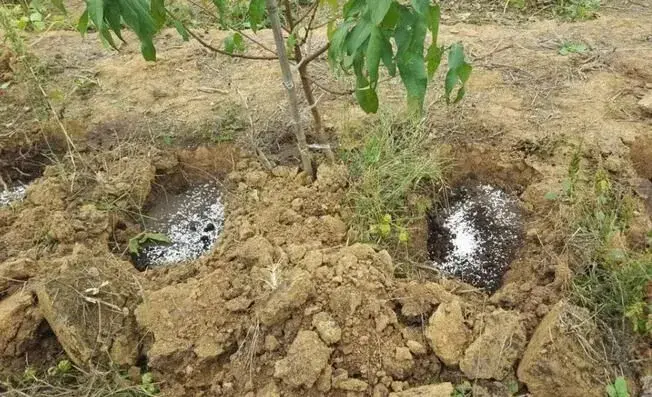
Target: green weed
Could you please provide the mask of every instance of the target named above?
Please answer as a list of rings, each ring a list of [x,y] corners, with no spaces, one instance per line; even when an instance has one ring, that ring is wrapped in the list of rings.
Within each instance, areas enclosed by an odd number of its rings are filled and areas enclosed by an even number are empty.
[[[608,397],[630,397],[626,381],[623,377],[618,377],[613,384],[611,384],[606,387],[606,390]]]
[[[601,5],[601,0],[557,0],[556,13],[563,17],[573,21],[581,21],[596,18]]]
[[[128,249],[130,254],[138,255],[144,247],[150,244],[171,244],[171,240],[165,235],[160,233],[156,233],[144,231],[129,239],[128,245]]]
[[[629,191],[610,179],[607,173],[600,168],[587,178],[582,171],[578,154],[573,159],[569,168],[569,177],[562,183],[563,191],[558,194],[553,192],[546,194],[546,198],[559,201],[565,217],[571,225],[569,247],[578,265],[578,273],[574,279],[573,296],[577,303],[592,310],[610,327],[625,330],[624,324],[629,324],[629,329],[641,335],[649,335],[652,330],[652,309],[646,301],[648,283],[652,282],[652,252],[633,252],[629,250],[624,237],[633,218],[635,203]]]
[[[473,388],[470,382],[466,381],[463,382],[455,386],[452,396],[453,397],[472,397],[473,395]]]
[[[588,46],[582,43],[566,41],[559,47],[558,53],[563,56],[566,56],[570,54],[581,54],[589,51]]]
[[[438,149],[429,141],[428,133],[422,126],[410,121],[400,121],[390,116],[381,116],[374,122],[360,130],[349,131],[342,141],[345,147],[341,155],[348,166],[352,181],[347,198],[352,212],[352,224],[359,237],[365,240],[388,241],[392,240],[404,243],[409,239],[406,228],[412,219],[423,216],[428,208],[430,202],[409,202],[408,197],[425,184],[443,184],[443,172],[446,162],[440,155]]]

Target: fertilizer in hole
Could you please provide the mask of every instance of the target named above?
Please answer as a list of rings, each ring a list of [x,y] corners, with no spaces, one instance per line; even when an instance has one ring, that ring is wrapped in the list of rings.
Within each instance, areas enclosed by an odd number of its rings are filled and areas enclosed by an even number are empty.
[[[224,210],[219,189],[214,184],[205,184],[192,187],[180,194],[167,196],[151,208],[144,223],[147,230],[164,234],[171,240],[171,244],[160,244],[148,245],[141,250],[140,254],[133,257],[136,267],[142,269],[152,266],[168,265],[197,259],[204,253],[213,248],[223,228],[224,220]]]
[[[26,195],[27,186],[21,184],[16,186],[10,187],[6,190],[0,187],[0,207],[7,206],[14,202],[18,202],[23,200]]]
[[[499,288],[503,276],[521,246],[523,225],[517,200],[498,188],[484,184],[468,184],[454,190],[448,208],[441,209],[429,216],[429,226],[428,249],[432,266],[440,271],[444,276],[457,278],[474,286],[492,292]]]

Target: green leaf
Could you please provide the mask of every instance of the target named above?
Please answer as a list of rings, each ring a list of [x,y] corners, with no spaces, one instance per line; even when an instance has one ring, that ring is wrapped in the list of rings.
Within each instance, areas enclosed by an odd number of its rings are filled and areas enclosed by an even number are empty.
[[[347,36],[350,30],[354,23],[350,21],[348,21],[341,24],[335,31],[332,36],[330,40],[330,44],[328,52],[328,57],[331,67],[341,63],[345,55],[344,50]]]
[[[38,22],[42,21],[43,17],[41,13],[39,12],[34,12],[29,15],[29,20],[32,22]]]
[[[153,42],[150,38],[150,40],[145,40],[141,41],[141,52],[145,60],[150,61],[156,61],[156,50],[154,46]]]
[[[469,78],[472,71],[472,66],[465,61],[464,50],[462,45],[458,43],[452,45],[449,51],[448,64],[449,69],[445,81],[445,90],[447,103],[451,103],[450,97],[454,89],[459,83],[460,87],[453,103],[455,103],[462,99],[465,93],[465,85]]]
[[[294,33],[291,33],[288,37],[286,41],[286,47],[288,51],[289,51],[293,50],[296,45],[297,41],[296,36]]]
[[[381,27],[390,30],[394,29],[399,19],[400,13],[400,6],[397,2],[392,2],[390,7],[385,16],[381,24]]]
[[[68,360],[62,360],[57,363],[57,371],[61,374],[65,374],[69,372],[72,368],[72,363]]]
[[[392,0],[375,0],[371,6],[371,21],[376,25],[381,24],[385,18],[392,4]]]
[[[358,87],[356,90],[356,98],[361,107],[366,113],[370,113],[374,114],[378,111],[379,105],[379,100],[376,91],[372,89],[370,85],[367,84],[365,87]]]
[[[573,189],[573,184],[570,179],[564,179],[562,182],[562,188],[564,192],[568,195],[569,195],[572,193]]]
[[[153,375],[149,372],[145,372],[141,377],[141,383],[144,385],[149,385],[154,383],[154,379]]]
[[[551,201],[554,201],[558,199],[558,194],[554,192],[550,191],[551,192],[547,192],[544,196],[544,199]]]
[[[100,32],[101,33],[101,37],[105,40],[108,45],[117,50],[117,46],[110,31],[109,30],[105,25]]]
[[[235,51],[234,34],[230,34],[232,35],[227,36],[224,41],[224,50],[229,54],[233,54]]]
[[[16,25],[19,29],[23,30],[26,28],[29,23],[29,18],[25,16],[23,16],[17,21]]]
[[[59,10],[63,13],[66,14],[66,9],[63,3],[63,0],[51,0],[53,5]]]
[[[367,6],[366,0],[348,0],[343,7],[343,16],[345,20],[359,13],[363,13]]]
[[[86,33],[88,28],[89,17],[88,10],[85,10],[82,15],[81,15],[77,24],[77,29],[82,35],[83,37]]]
[[[424,42],[427,31],[426,21],[423,17],[406,8],[402,8],[400,17],[396,29],[395,38],[397,45],[397,64],[401,79],[407,91],[408,106],[412,111],[419,112],[422,110],[426,92],[428,80],[423,52],[424,52]]]
[[[406,229],[401,228],[400,233],[399,231],[398,239],[400,243],[407,243],[409,240],[409,234]]]
[[[441,14],[441,12],[439,4],[430,7],[429,26],[432,36],[432,44],[436,44],[438,40],[438,36]]]
[[[627,383],[624,377],[621,376],[616,379],[613,385],[609,385],[606,387],[606,391],[609,397],[630,397],[630,392],[629,394]]]
[[[140,244],[136,238],[133,238],[129,240],[128,245],[128,249],[129,253],[136,255],[140,252]]]
[[[104,15],[104,0],[86,0],[87,9],[91,20],[96,27],[99,32],[101,32],[103,27]]]
[[[581,43],[565,42],[559,50],[559,54],[565,56],[574,53],[584,53],[588,51],[588,47],[584,44]]]
[[[443,48],[438,46],[436,42],[433,42],[429,48],[426,56],[427,68],[428,79],[432,79],[432,78],[438,69],[440,64],[443,53]]]
[[[388,224],[382,224],[378,225],[378,230],[381,237],[388,237],[391,232],[391,226]]]
[[[236,32],[230,35],[225,39],[224,44],[225,51],[230,54],[244,51],[244,43],[242,35]]]
[[[218,11],[220,24],[223,29],[227,28],[226,27],[225,21],[226,11],[227,3],[226,5],[226,0],[212,0],[214,4]]]
[[[177,31],[181,36],[184,42],[185,41],[189,41],[189,35],[186,29],[180,21],[176,20],[174,21],[174,25]]]
[[[461,83],[461,86],[459,90],[453,103],[457,103],[463,99],[465,95],[466,91],[466,83],[470,77],[472,72],[472,66],[468,63],[463,65],[459,68],[458,73],[459,79]]]
[[[354,66],[356,77],[356,98],[362,109],[367,113],[376,113],[379,106],[379,102],[377,94],[375,90],[371,85],[363,73],[363,64],[364,62],[362,56],[358,56],[354,62]]]
[[[156,61],[156,51],[153,42],[153,37],[156,31],[155,23],[150,13],[149,3],[145,0],[110,0],[118,2],[122,18],[125,24],[135,32],[141,43],[141,52],[144,58],[149,61]]]
[[[121,24],[121,13],[120,8],[118,3],[114,1],[109,1],[105,8],[105,19],[108,24],[110,28],[122,42],[126,42],[125,41],[121,34],[122,25]]]
[[[370,36],[373,25],[366,20],[362,18],[346,38],[347,47],[347,51],[349,55],[355,55],[358,50]]]
[[[265,10],[265,0],[251,0],[249,6],[248,12],[249,16],[249,20],[251,25],[251,29],[256,32],[258,28],[262,23],[264,18]]]
[[[430,8],[430,0],[411,0],[412,6],[417,13],[426,16],[430,11],[429,6]]]
[[[241,52],[243,52],[245,48],[244,43],[243,36],[239,33],[235,32],[233,36],[233,39],[236,51]]]
[[[141,241],[145,242],[149,241],[161,243],[169,244],[172,242],[171,241],[165,234],[159,233],[148,232],[143,235]]]
[[[165,7],[164,0],[151,0],[151,14],[156,24],[156,28],[157,30],[164,26],[166,19],[166,12]]]
[[[375,88],[378,78],[378,72],[383,50],[384,52],[385,47],[384,43],[385,39],[381,31],[378,27],[374,27],[371,32],[366,53],[368,74],[371,85]]]

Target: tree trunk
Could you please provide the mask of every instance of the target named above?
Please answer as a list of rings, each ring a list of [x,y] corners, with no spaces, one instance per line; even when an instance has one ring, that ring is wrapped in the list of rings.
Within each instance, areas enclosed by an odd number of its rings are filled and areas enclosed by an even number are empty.
[[[278,10],[277,0],[266,0],[266,6],[270,22],[274,35],[275,42],[283,77],[284,85],[287,91],[292,119],[293,123],[294,133],[296,137],[301,160],[303,166],[303,170],[312,177],[314,176],[310,153],[308,148],[305,134],[302,125],[299,112],[297,94],[285,46]]]
[[[323,150],[330,164],[334,162],[334,155],[328,143],[324,133],[322,120],[312,91],[312,84],[308,77],[307,67],[308,63],[302,62],[303,56],[300,45],[297,43],[294,47],[295,60],[299,66],[298,69],[303,91],[314,121],[314,127],[315,133],[319,142],[323,146]],[[291,6],[289,0],[283,0],[284,4],[286,17],[289,29],[294,33],[295,27]]]

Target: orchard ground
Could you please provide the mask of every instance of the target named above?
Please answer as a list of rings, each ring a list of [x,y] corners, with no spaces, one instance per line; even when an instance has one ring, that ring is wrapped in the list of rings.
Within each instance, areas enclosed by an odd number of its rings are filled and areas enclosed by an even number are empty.
[[[436,78],[428,94],[426,118],[406,128],[403,91],[397,79],[382,83],[380,115],[365,115],[350,96],[315,89],[328,132],[340,160],[333,165],[320,158],[316,181],[298,171],[297,153],[288,122],[285,96],[277,63],[233,59],[209,52],[196,42],[183,42],[173,28],[157,36],[158,62],[144,62],[134,36],[117,52],[104,49],[96,35],[61,29],[22,34],[28,58],[17,57],[8,42],[0,47],[0,92],[0,175],[8,186],[29,185],[25,199],[0,208],[0,390],[8,395],[68,395],[261,396],[416,396],[605,395],[606,386],[623,375],[632,395],[643,395],[652,368],[650,345],[652,190],[652,57],[652,6],[631,2],[605,2],[594,20],[570,22],[548,14],[545,7],[521,13],[500,2],[445,9],[440,41],[464,43],[474,70],[463,102],[446,107]],[[405,198],[405,207],[416,210],[422,201],[444,203],[446,188],[471,179],[500,188],[518,200],[523,217],[523,242],[496,292],[490,293],[438,274],[430,268],[426,214],[404,221],[408,241],[374,238],[362,225],[355,199],[363,184],[348,154],[361,150],[383,127],[401,134],[412,128],[424,135],[419,155],[436,155],[443,171],[431,183],[415,185]],[[208,182],[219,185],[225,208],[224,228],[217,246],[201,258],[182,264],[136,271],[128,254],[129,240],[140,233],[148,211],[168,196]],[[346,75],[334,81],[325,58],[310,65],[313,79],[339,93],[353,86]],[[227,34],[208,26],[203,38],[218,45]],[[275,167],[267,171],[253,149],[261,150]],[[315,49],[326,42],[325,34],[315,34],[310,43]],[[258,39],[272,45],[271,33],[261,30]]]

